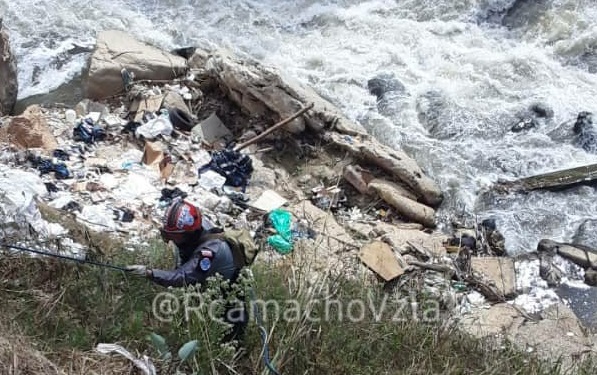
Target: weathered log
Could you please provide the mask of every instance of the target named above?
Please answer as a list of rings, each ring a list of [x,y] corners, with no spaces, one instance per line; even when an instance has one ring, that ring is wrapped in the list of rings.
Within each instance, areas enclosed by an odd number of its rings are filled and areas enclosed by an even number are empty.
[[[403,152],[396,150],[390,148],[369,138],[350,136],[331,131],[323,133],[323,139],[337,146],[350,152],[355,156],[376,165],[390,173],[396,178],[401,181],[415,193],[418,199],[422,200],[426,204],[432,207],[436,207],[443,201],[443,195],[438,185],[425,174],[414,160]]]
[[[260,134],[235,147],[235,151],[239,151],[258,141],[274,131],[279,128],[285,125],[291,121],[297,118],[306,112],[313,107],[313,102],[308,106],[303,108],[299,111],[288,118],[277,123],[271,127],[267,129]]]
[[[456,276],[456,269],[448,265],[444,264],[434,264],[417,261],[409,261],[408,264],[411,265],[416,266],[421,268],[447,274],[451,279],[455,274]]]
[[[369,185],[379,196],[382,199],[394,208],[402,216],[408,219],[421,224],[429,228],[436,228],[435,217],[435,210],[425,205],[402,195],[396,193],[396,190],[390,189],[386,186],[370,183]]]
[[[494,188],[496,191],[511,192],[528,191],[542,189],[559,190],[593,182],[597,177],[597,164],[593,164],[551,172],[523,178],[512,181],[499,181]]]

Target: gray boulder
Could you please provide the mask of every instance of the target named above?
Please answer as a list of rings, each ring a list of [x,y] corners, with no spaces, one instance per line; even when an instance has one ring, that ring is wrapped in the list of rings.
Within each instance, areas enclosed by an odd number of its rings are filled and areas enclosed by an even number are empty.
[[[86,97],[97,100],[124,92],[124,87],[122,70],[125,69],[134,75],[134,80],[172,80],[185,74],[187,67],[187,60],[183,57],[176,55],[135,39],[125,32],[113,30],[99,32],[94,51],[90,59],[86,82]]]

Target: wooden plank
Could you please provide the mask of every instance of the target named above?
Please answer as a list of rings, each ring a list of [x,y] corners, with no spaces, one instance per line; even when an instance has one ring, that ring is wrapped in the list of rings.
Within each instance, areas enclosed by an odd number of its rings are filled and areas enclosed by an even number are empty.
[[[384,280],[389,281],[396,278],[404,273],[404,269],[399,263],[397,258],[391,248],[387,243],[380,241],[374,241],[363,246],[358,254],[361,261],[375,272],[381,276]]]
[[[554,190],[573,187],[577,185],[590,183],[597,178],[597,164],[593,164],[541,174],[512,181],[501,181],[496,184],[495,190],[500,191],[529,191],[539,189],[550,189]]]

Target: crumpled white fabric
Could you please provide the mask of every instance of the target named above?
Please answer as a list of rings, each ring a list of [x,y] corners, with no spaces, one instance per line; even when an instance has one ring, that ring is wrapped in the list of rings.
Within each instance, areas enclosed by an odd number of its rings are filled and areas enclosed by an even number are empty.
[[[128,351],[120,345],[114,344],[101,343],[97,345],[96,350],[101,353],[104,354],[115,352],[123,356],[128,359],[138,368],[146,375],[157,375],[156,369],[151,360],[148,356],[144,355],[141,360],[135,357]]]

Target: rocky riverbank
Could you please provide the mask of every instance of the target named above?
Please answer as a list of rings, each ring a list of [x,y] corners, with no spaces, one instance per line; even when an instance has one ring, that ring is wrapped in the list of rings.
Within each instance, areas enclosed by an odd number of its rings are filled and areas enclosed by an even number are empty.
[[[452,232],[444,233],[436,229],[435,211],[443,201],[440,187],[406,153],[386,147],[310,88],[254,61],[240,58],[225,50],[204,51],[193,47],[167,52],[137,41],[120,31],[100,32],[84,78],[85,97],[73,108],[31,105],[22,113],[0,118],[0,140],[2,144],[0,186],[7,238],[23,243],[44,241],[46,248],[66,250],[77,256],[85,256],[85,250],[69,238],[68,229],[43,219],[40,209],[50,209],[72,217],[94,229],[138,245],[156,234],[163,209],[172,197],[181,195],[205,208],[206,218],[223,227],[245,227],[251,229],[265,250],[258,261],[277,265],[310,261],[312,272],[353,276],[369,286],[382,285],[401,299],[414,295],[439,302],[445,318],[478,337],[506,336],[525,349],[538,352],[548,358],[563,355],[568,361],[593,351],[593,339],[568,306],[555,299],[548,305],[524,309],[524,300],[538,298],[536,286],[556,286],[571,275],[590,280],[594,265],[591,253],[572,245],[542,242],[531,259],[508,258],[502,235],[492,219],[470,225],[454,223]],[[0,61],[0,77],[16,82],[15,62],[9,55]],[[271,224],[271,214],[279,211],[289,213],[292,220],[286,233]],[[254,140],[274,125],[307,108],[305,112],[264,138]],[[16,92],[0,94],[0,100],[15,106]],[[273,241],[273,234],[283,235],[285,242]],[[581,265],[582,269],[565,262],[567,258]]]

